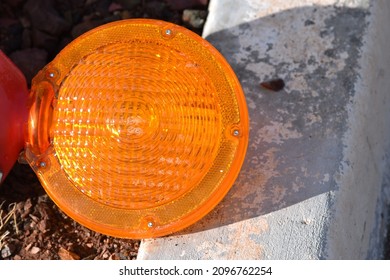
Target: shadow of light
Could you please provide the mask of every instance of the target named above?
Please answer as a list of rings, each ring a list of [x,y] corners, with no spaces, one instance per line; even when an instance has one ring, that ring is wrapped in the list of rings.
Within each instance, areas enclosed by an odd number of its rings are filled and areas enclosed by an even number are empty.
[[[303,201],[313,197],[336,189],[342,156],[342,141],[347,115],[347,106],[354,92],[353,86],[357,73],[349,70],[356,67],[361,54],[357,51],[361,45],[366,23],[365,19],[366,13],[363,9],[328,6],[311,6],[287,10],[211,34],[206,39],[210,42],[225,56],[238,76],[246,96],[250,119],[250,140],[245,162],[237,181],[223,201],[208,215],[199,222],[178,234],[192,233],[234,223],[267,214]],[[259,86],[260,82],[275,77],[281,77],[287,85],[281,92],[266,91]]]

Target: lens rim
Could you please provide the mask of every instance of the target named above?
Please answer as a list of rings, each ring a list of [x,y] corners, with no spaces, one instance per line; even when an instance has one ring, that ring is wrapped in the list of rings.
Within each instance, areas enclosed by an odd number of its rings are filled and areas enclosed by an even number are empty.
[[[68,215],[81,224],[98,232],[114,236],[126,238],[146,238],[167,235],[185,228],[199,220],[212,210],[223,198],[231,188],[238,175],[244,160],[249,138],[249,120],[244,93],[234,72],[222,55],[208,42],[194,33],[182,27],[162,21],[139,19],[115,22],[99,27],[79,37],[69,45],[33,79],[32,93],[33,105],[30,114],[29,139],[26,150],[26,158],[38,176],[48,194],[57,205]],[[61,82],[66,78],[67,74],[74,66],[83,56],[111,40],[116,40],[115,32],[123,32],[129,36],[136,36],[141,33],[146,29],[152,30],[160,40],[191,40],[204,54],[209,56],[218,69],[207,69],[213,71],[220,71],[225,77],[225,82],[238,109],[237,121],[231,123],[224,131],[226,145],[221,147],[222,152],[235,144],[234,153],[229,154],[228,166],[224,166],[224,175],[219,183],[212,189],[207,189],[202,183],[194,187],[197,191],[186,194],[173,203],[149,209],[139,210],[126,210],[107,207],[90,198],[76,189],[68,179],[56,156],[56,152],[50,139],[51,120]],[[170,210],[180,205],[188,205],[180,217],[169,217]],[[207,176],[204,180],[208,180],[211,175]],[[38,128],[34,124],[41,124]],[[135,31],[129,33],[129,29]]]

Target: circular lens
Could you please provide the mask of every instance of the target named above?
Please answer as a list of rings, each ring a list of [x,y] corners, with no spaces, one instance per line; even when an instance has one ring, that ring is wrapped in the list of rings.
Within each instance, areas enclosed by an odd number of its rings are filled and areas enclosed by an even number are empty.
[[[234,73],[221,55],[207,42],[195,34],[181,27],[161,21],[145,20],[128,20],[105,25],[89,32],[72,42],[47,66],[34,79],[32,85],[33,106],[30,113],[28,146],[26,152],[27,158],[50,196],[62,210],[77,221],[94,230],[119,237],[140,238],[169,234],[188,226],[206,215],[225,195],[236,179],[244,158],[248,140],[248,116],[243,93]]]
[[[124,43],[110,44],[83,58],[68,74],[62,83],[58,93],[58,100],[54,111],[53,144],[58,158],[65,172],[76,188],[93,199],[110,206],[128,209],[137,209],[148,208],[172,201],[198,184],[209,170],[219,148],[221,133],[221,112],[216,91],[212,82],[202,68],[196,66],[195,58],[172,47],[165,43],[135,41],[130,44]]]

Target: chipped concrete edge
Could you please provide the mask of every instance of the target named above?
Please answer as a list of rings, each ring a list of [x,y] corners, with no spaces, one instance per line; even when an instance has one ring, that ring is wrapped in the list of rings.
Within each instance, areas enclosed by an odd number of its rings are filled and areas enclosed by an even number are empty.
[[[390,26],[390,1],[372,1],[370,8],[369,25],[364,40],[364,44],[361,50],[360,67],[358,79],[355,85],[355,94],[350,102],[348,110],[348,129],[344,136],[344,156],[338,182],[339,190],[335,191],[332,218],[327,236],[327,258],[334,259],[381,258],[383,254],[387,215],[390,202],[390,187],[389,183],[390,171],[390,97],[388,93],[390,86],[390,54],[386,46],[390,46],[390,30],[386,27]]]

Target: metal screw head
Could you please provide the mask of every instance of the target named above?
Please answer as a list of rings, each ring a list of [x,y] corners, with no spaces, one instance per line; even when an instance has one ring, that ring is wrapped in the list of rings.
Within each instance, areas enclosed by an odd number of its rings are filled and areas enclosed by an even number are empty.
[[[50,78],[54,78],[55,76],[56,75],[52,72],[50,72],[49,75]]]
[[[166,29],[165,32],[166,36],[167,34],[168,36],[172,34],[172,30],[168,29]]]
[[[234,137],[235,136],[239,136],[240,133],[239,130],[235,129],[233,132]]]
[[[43,161],[39,163],[39,165],[41,168],[45,168],[46,166],[46,162]]]
[[[148,222],[148,227],[151,228],[154,226],[153,222]]]

